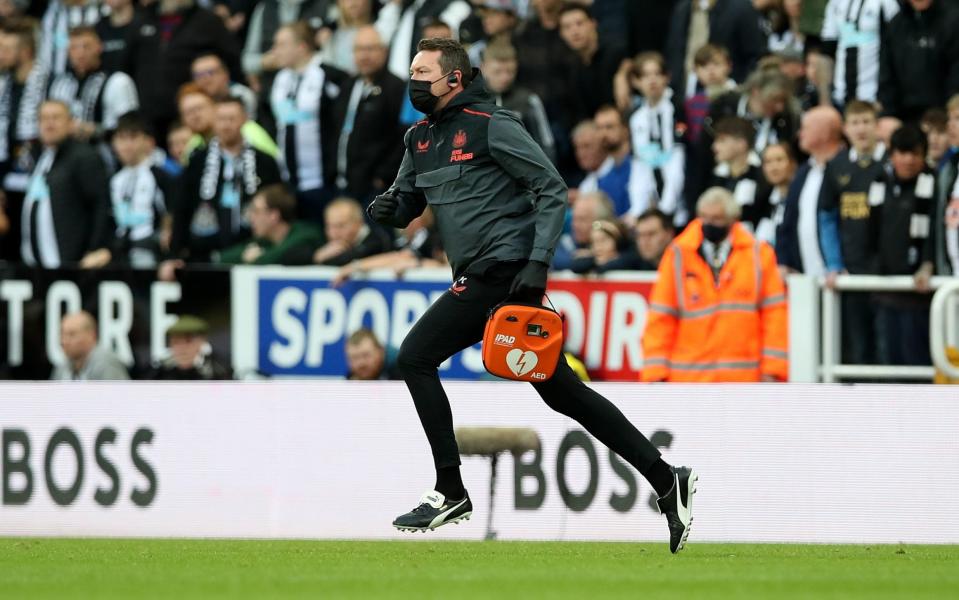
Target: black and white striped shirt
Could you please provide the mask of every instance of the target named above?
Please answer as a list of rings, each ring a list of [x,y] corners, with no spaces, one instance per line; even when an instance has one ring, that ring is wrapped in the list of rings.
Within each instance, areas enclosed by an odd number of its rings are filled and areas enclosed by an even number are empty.
[[[822,41],[836,43],[836,58],[833,83],[833,98],[837,105],[842,106],[853,100],[875,101],[878,89],[881,28],[899,12],[899,3],[895,0],[829,0],[825,13],[821,35]]]

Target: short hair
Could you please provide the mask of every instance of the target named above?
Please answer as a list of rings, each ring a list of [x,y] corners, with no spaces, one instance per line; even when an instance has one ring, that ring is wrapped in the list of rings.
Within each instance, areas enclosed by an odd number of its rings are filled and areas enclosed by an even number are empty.
[[[706,206],[718,204],[722,206],[727,217],[739,220],[741,213],[741,207],[733,195],[730,191],[722,187],[715,186],[708,189],[697,199],[696,208],[697,214],[701,212]]]
[[[435,29],[440,28],[448,30],[450,33],[450,37],[454,33],[452,28],[449,24],[437,17],[430,19],[422,28],[422,31],[426,31],[428,29]],[[440,39],[446,39],[445,37]]]
[[[290,31],[298,42],[303,43],[312,51],[316,51],[317,49],[314,32],[313,28],[305,21],[301,20],[289,23],[280,27],[279,29],[286,29]]]
[[[668,231],[673,229],[673,223],[671,217],[658,208],[648,208],[639,215],[636,220],[637,223],[651,219],[659,220],[663,228]]]
[[[462,73],[462,86],[468,84],[472,78],[472,66],[468,54],[461,44],[455,40],[444,38],[426,38],[420,40],[417,45],[417,51],[440,51],[440,56],[438,62],[443,73],[448,74],[458,70]]]
[[[708,43],[701,46],[694,54],[693,60],[694,66],[704,66],[716,59],[722,59],[730,63],[729,51],[724,46]]]
[[[751,122],[741,117],[735,116],[730,116],[720,119],[714,128],[714,137],[727,136],[736,138],[745,141],[748,147],[752,148],[755,137],[755,128]]]
[[[877,116],[879,111],[877,107],[874,103],[857,99],[849,102],[844,109],[844,118],[847,119],[853,115],[870,114]]]
[[[215,100],[215,104],[220,105],[226,105],[231,104],[239,106],[244,113],[246,112],[246,106],[242,100],[242,99],[237,96],[231,95],[226,96]]]
[[[778,92],[790,95],[793,93],[794,84],[790,79],[778,69],[757,69],[748,77],[743,85],[744,90],[748,92],[753,91],[758,91],[763,94],[767,94],[770,92]]]
[[[577,124],[572,130],[570,135],[570,139],[573,140],[581,134],[588,130],[597,131],[597,126],[592,119],[586,119]]]
[[[191,60],[190,64],[192,65],[201,60],[211,58],[216,59],[221,66],[221,67],[226,68],[226,64],[220,55],[214,52],[206,51],[208,52],[203,52],[197,55]]]
[[[951,96],[948,101],[946,105],[946,109],[950,112],[954,110],[959,110],[959,94],[954,94],[956,95]]]
[[[72,111],[70,105],[64,101],[59,99],[52,98],[48,98],[43,100],[40,106],[40,110],[46,105],[55,105],[60,107],[64,109],[69,116],[72,116]]]
[[[366,340],[370,340],[376,348],[382,350],[383,346],[373,331],[365,327],[355,331],[347,338],[347,346],[357,346]]]
[[[920,127],[928,127],[931,131],[941,132],[947,130],[948,118],[948,114],[941,108],[935,107],[927,110],[922,116],[920,120]]]
[[[194,82],[189,82],[180,86],[177,91],[176,100],[178,106],[186,96],[193,95],[200,95],[205,97],[210,100],[211,104],[214,101],[212,97],[204,91]]]
[[[516,48],[507,40],[498,40],[488,44],[483,53],[483,60],[508,62],[509,61],[513,62],[517,61]]]
[[[332,211],[335,207],[344,206],[348,208],[356,221],[364,221],[363,210],[359,202],[354,198],[346,196],[341,196],[332,200],[324,209],[324,214],[327,214]]]
[[[613,219],[615,215],[613,204],[611,198],[603,190],[595,190],[579,194],[575,203],[579,203],[585,200],[594,200],[596,203],[596,210],[593,218],[597,220],[608,219]]]
[[[614,240],[617,250],[621,251],[627,248],[631,245],[632,241],[628,230],[622,222],[615,218],[599,218],[593,221],[592,226],[592,231],[601,231]]]
[[[190,129],[181,119],[175,118],[170,124],[167,131],[168,134],[178,129]]]
[[[262,197],[268,209],[278,211],[282,220],[287,223],[291,223],[296,219],[297,207],[295,198],[283,184],[271,184],[260,188],[255,195]]]
[[[588,6],[579,2],[566,1],[560,9],[556,17],[560,19],[566,14],[572,12],[579,11],[585,14],[589,20],[595,21],[595,18],[592,12]]]
[[[791,163],[797,163],[798,159],[794,148],[788,141],[776,141],[766,145],[762,152],[763,154],[771,148],[778,147],[782,149],[786,154]]]
[[[67,313],[62,316],[61,321],[61,325],[67,319],[73,317],[78,317],[82,319],[84,330],[91,330],[95,333],[97,333],[97,321],[93,314],[86,310],[80,310]]]
[[[627,126],[627,121],[625,115],[615,106],[611,104],[603,104],[596,110],[595,115],[599,115],[601,113],[610,112],[614,112],[619,118],[620,123],[624,126]]]
[[[80,25],[73,27],[69,30],[68,35],[69,38],[84,36],[91,36],[100,40],[99,34],[93,26],[85,25]]]
[[[1,32],[17,37],[19,46],[28,48],[33,56],[36,57],[36,47],[37,43],[36,32],[37,25],[34,19],[24,17],[22,18],[8,21],[3,28]]]
[[[894,151],[910,153],[920,150],[924,157],[928,150],[928,142],[926,136],[919,127],[912,124],[907,124],[898,128],[892,135],[890,139],[890,150]]]
[[[655,63],[663,75],[668,75],[667,65],[664,57],[660,52],[654,51],[646,51],[638,54],[633,61],[633,72],[636,77],[641,76],[643,67],[646,63],[651,62]]]
[[[132,135],[141,134],[152,138],[154,135],[152,127],[139,111],[131,111],[124,114],[119,117],[114,131],[114,135],[127,134]]]

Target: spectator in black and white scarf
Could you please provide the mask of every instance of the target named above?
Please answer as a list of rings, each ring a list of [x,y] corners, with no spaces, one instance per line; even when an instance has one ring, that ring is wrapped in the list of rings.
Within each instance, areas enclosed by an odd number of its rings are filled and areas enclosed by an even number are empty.
[[[244,214],[244,209],[261,186],[281,182],[279,167],[273,158],[249,145],[242,135],[241,129],[247,117],[242,101],[232,97],[218,101],[215,109],[214,136],[205,147],[194,152],[182,177],[174,214],[171,253],[176,259],[185,258],[195,262],[208,262],[214,252],[244,240],[249,236],[249,227]]]
[[[0,69],[3,73],[0,77],[0,173],[5,191],[23,192],[26,188],[26,177],[33,167],[32,151],[39,137],[38,112],[45,95],[48,78],[47,70],[35,60],[35,41],[33,30],[28,24],[10,26],[0,31]]]
[[[155,266],[161,249],[160,239],[168,204],[172,199],[173,180],[157,163],[155,154],[156,144],[149,126],[138,113],[129,113],[119,118],[112,140],[112,146],[122,167],[110,180],[110,195],[116,229],[114,257],[119,261],[138,268]]]
[[[50,0],[42,20],[40,37],[41,43],[39,57],[41,62],[47,66],[53,74],[59,74],[66,71],[68,63],[67,59],[69,38],[69,32],[75,28],[82,26],[95,26],[106,13],[105,8],[100,0]]]
[[[60,100],[70,106],[75,122],[74,134],[78,139],[100,141],[108,139],[120,116],[137,109],[139,105],[137,90],[130,76],[122,72],[108,73],[102,69],[101,55],[103,48],[99,36],[93,27],[85,26],[72,29],[69,34],[68,67],[64,72],[54,78],[48,93],[50,99]]]

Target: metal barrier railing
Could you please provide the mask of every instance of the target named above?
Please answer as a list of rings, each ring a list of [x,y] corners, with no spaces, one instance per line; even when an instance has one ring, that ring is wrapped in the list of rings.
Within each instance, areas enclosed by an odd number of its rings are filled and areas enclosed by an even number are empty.
[[[848,364],[841,364],[841,326],[840,293],[846,291],[887,292],[916,292],[914,280],[909,276],[882,276],[848,275],[838,276],[834,288],[825,287],[823,279],[804,275],[791,275],[789,279],[790,315],[790,382],[835,382],[839,380],[855,378],[875,380],[898,379],[932,380],[936,367],[951,377],[959,377],[959,369],[949,363],[945,350],[949,346],[956,346],[959,339],[959,317],[957,311],[959,296],[959,280],[948,277],[932,277],[930,287],[937,291],[933,299],[930,317],[930,347],[935,367],[927,365],[903,366]]]
[[[930,334],[931,356],[935,367],[949,377],[955,379],[959,379],[959,367],[951,363],[946,351],[948,347],[956,347],[955,339],[952,337],[956,332],[957,311],[956,306],[959,299],[959,280],[954,279],[938,287],[934,295],[930,309]]]

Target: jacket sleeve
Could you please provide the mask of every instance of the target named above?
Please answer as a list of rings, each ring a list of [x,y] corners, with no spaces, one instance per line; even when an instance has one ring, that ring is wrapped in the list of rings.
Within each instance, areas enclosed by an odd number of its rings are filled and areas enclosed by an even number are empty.
[[[391,141],[382,158],[374,169],[374,179],[380,179],[383,183],[384,187],[401,163],[404,151],[403,143],[405,130],[400,121],[403,103],[403,95],[406,89],[398,83],[395,88],[388,88],[384,85],[384,92],[386,96],[385,109],[388,117],[392,122],[391,130],[383,132],[384,136],[388,136]],[[378,194],[381,189],[376,189]]]
[[[877,98],[881,106],[881,116],[898,116],[900,92],[899,87],[899,79],[896,72],[893,50],[894,45],[891,38],[891,32],[887,32],[887,39],[880,46],[879,78]]]
[[[830,57],[835,58],[838,44],[840,18],[837,11],[838,7],[836,0],[829,0],[825,10],[820,37],[822,43],[820,49],[822,53]]]
[[[820,248],[829,272],[839,272],[845,269],[842,255],[839,228],[839,192],[836,183],[834,170],[827,165],[819,197],[817,214]]]
[[[263,3],[258,3],[251,14],[247,31],[247,35],[241,55],[241,62],[244,72],[253,75],[259,75],[262,71],[262,58],[263,54],[260,50],[262,46],[263,30],[263,17],[264,7]]]
[[[170,251],[171,258],[182,258],[189,249],[190,224],[194,213],[199,203],[199,186],[206,152],[195,151],[191,156],[186,168],[177,183],[170,212],[173,218]]]
[[[959,37],[953,33],[946,35],[944,52],[945,52],[944,63],[947,67],[946,78],[944,84],[945,98],[950,98],[959,92]],[[945,31],[954,32],[959,25],[959,14],[953,8],[948,19],[949,26],[945,27]]]
[[[203,28],[209,37],[211,45],[230,72],[232,81],[245,81],[244,73],[242,67],[240,58],[241,50],[239,42],[226,27],[221,18],[209,11]]]
[[[771,247],[764,243],[760,243],[759,254],[761,269],[761,288],[759,295],[759,303],[762,343],[760,370],[763,375],[769,375],[786,382],[789,374],[788,359],[788,308],[784,283],[776,266],[776,259]]]
[[[256,151],[257,175],[260,180],[260,188],[269,185],[282,183],[282,178],[278,164],[276,160],[265,152]]]
[[[760,26],[760,18],[758,13],[751,4],[744,3],[739,13],[739,19],[737,40],[739,48],[738,56],[733,55],[733,77],[738,82],[744,81],[753,70],[759,59],[766,53],[767,47],[765,36]]]
[[[648,314],[642,342],[644,362],[640,377],[642,381],[648,382],[668,380],[670,372],[670,361],[679,324],[679,316],[677,296],[683,290],[677,290],[675,284],[675,266],[679,249],[672,244],[666,251],[659,265],[657,279],[651,293]]]
[[[222,264],[243,264],[242,255],[248,244],[248,242],[242,242],[226,248],[219,252],[216,258],[216,262]]]
[[[688,27],[690,16],[691,4],[690,0],[686,0],[676,5],[673,9],[669,21],[668,32],[666,38],[665,55],[672,85],[677,94],[683,94],[685,89],[685,54],[687,45]]]
[[[409,148],[409,140],[412,128],[404,135],[404,144],[406,148],[395,180],[389,191],[398,197],[398,204],[393,221],[389,224],[397,228],[405,228],[411,221],[419,216],[426,209],[426,202],[425,195],[415,187],[416,174]],[[366,209],[371,210],[373,202]]]
[[[937,196],[935,192],[929,202],[929,210],[928,215],[929,231],[920,250],[920,264],[928,262],[932,263],[935,268],[936,261],[936,246],[938,242],[939,230],[942,226],[941,220],[944,211],[937,201]],[[938,189],[938,185],[934,185],[933,190]]]
[[[809,168],[803,165],[799,170],[790,185],[785,201],[783,221],[777,229],[776,238],[776,256],[779,264],[801,272],[801,264],[795,253],[798,219],[798,207],[799,199]]]
[[[112,224],[112,216],[110,190],[105,168],[98,154],[91,149],[85,148],[83,152],[78,153],[77,172],[79,176],[76,180],[80,191],[87,204],[92,215],[91,228],[86,248],[88,252],[94,250],[113,247],[111,242]]]
[[[503,169],[524,187],[532,191],[535,197],[536,229],[532,252],[529,258],[550,265],[554,250],[562,231],[567,203],[567,188],[561,177],[541,148],[530,136],[517,118],[507,111],[497,111],[491,118],[488,132],[490,152],[493,158]]]

